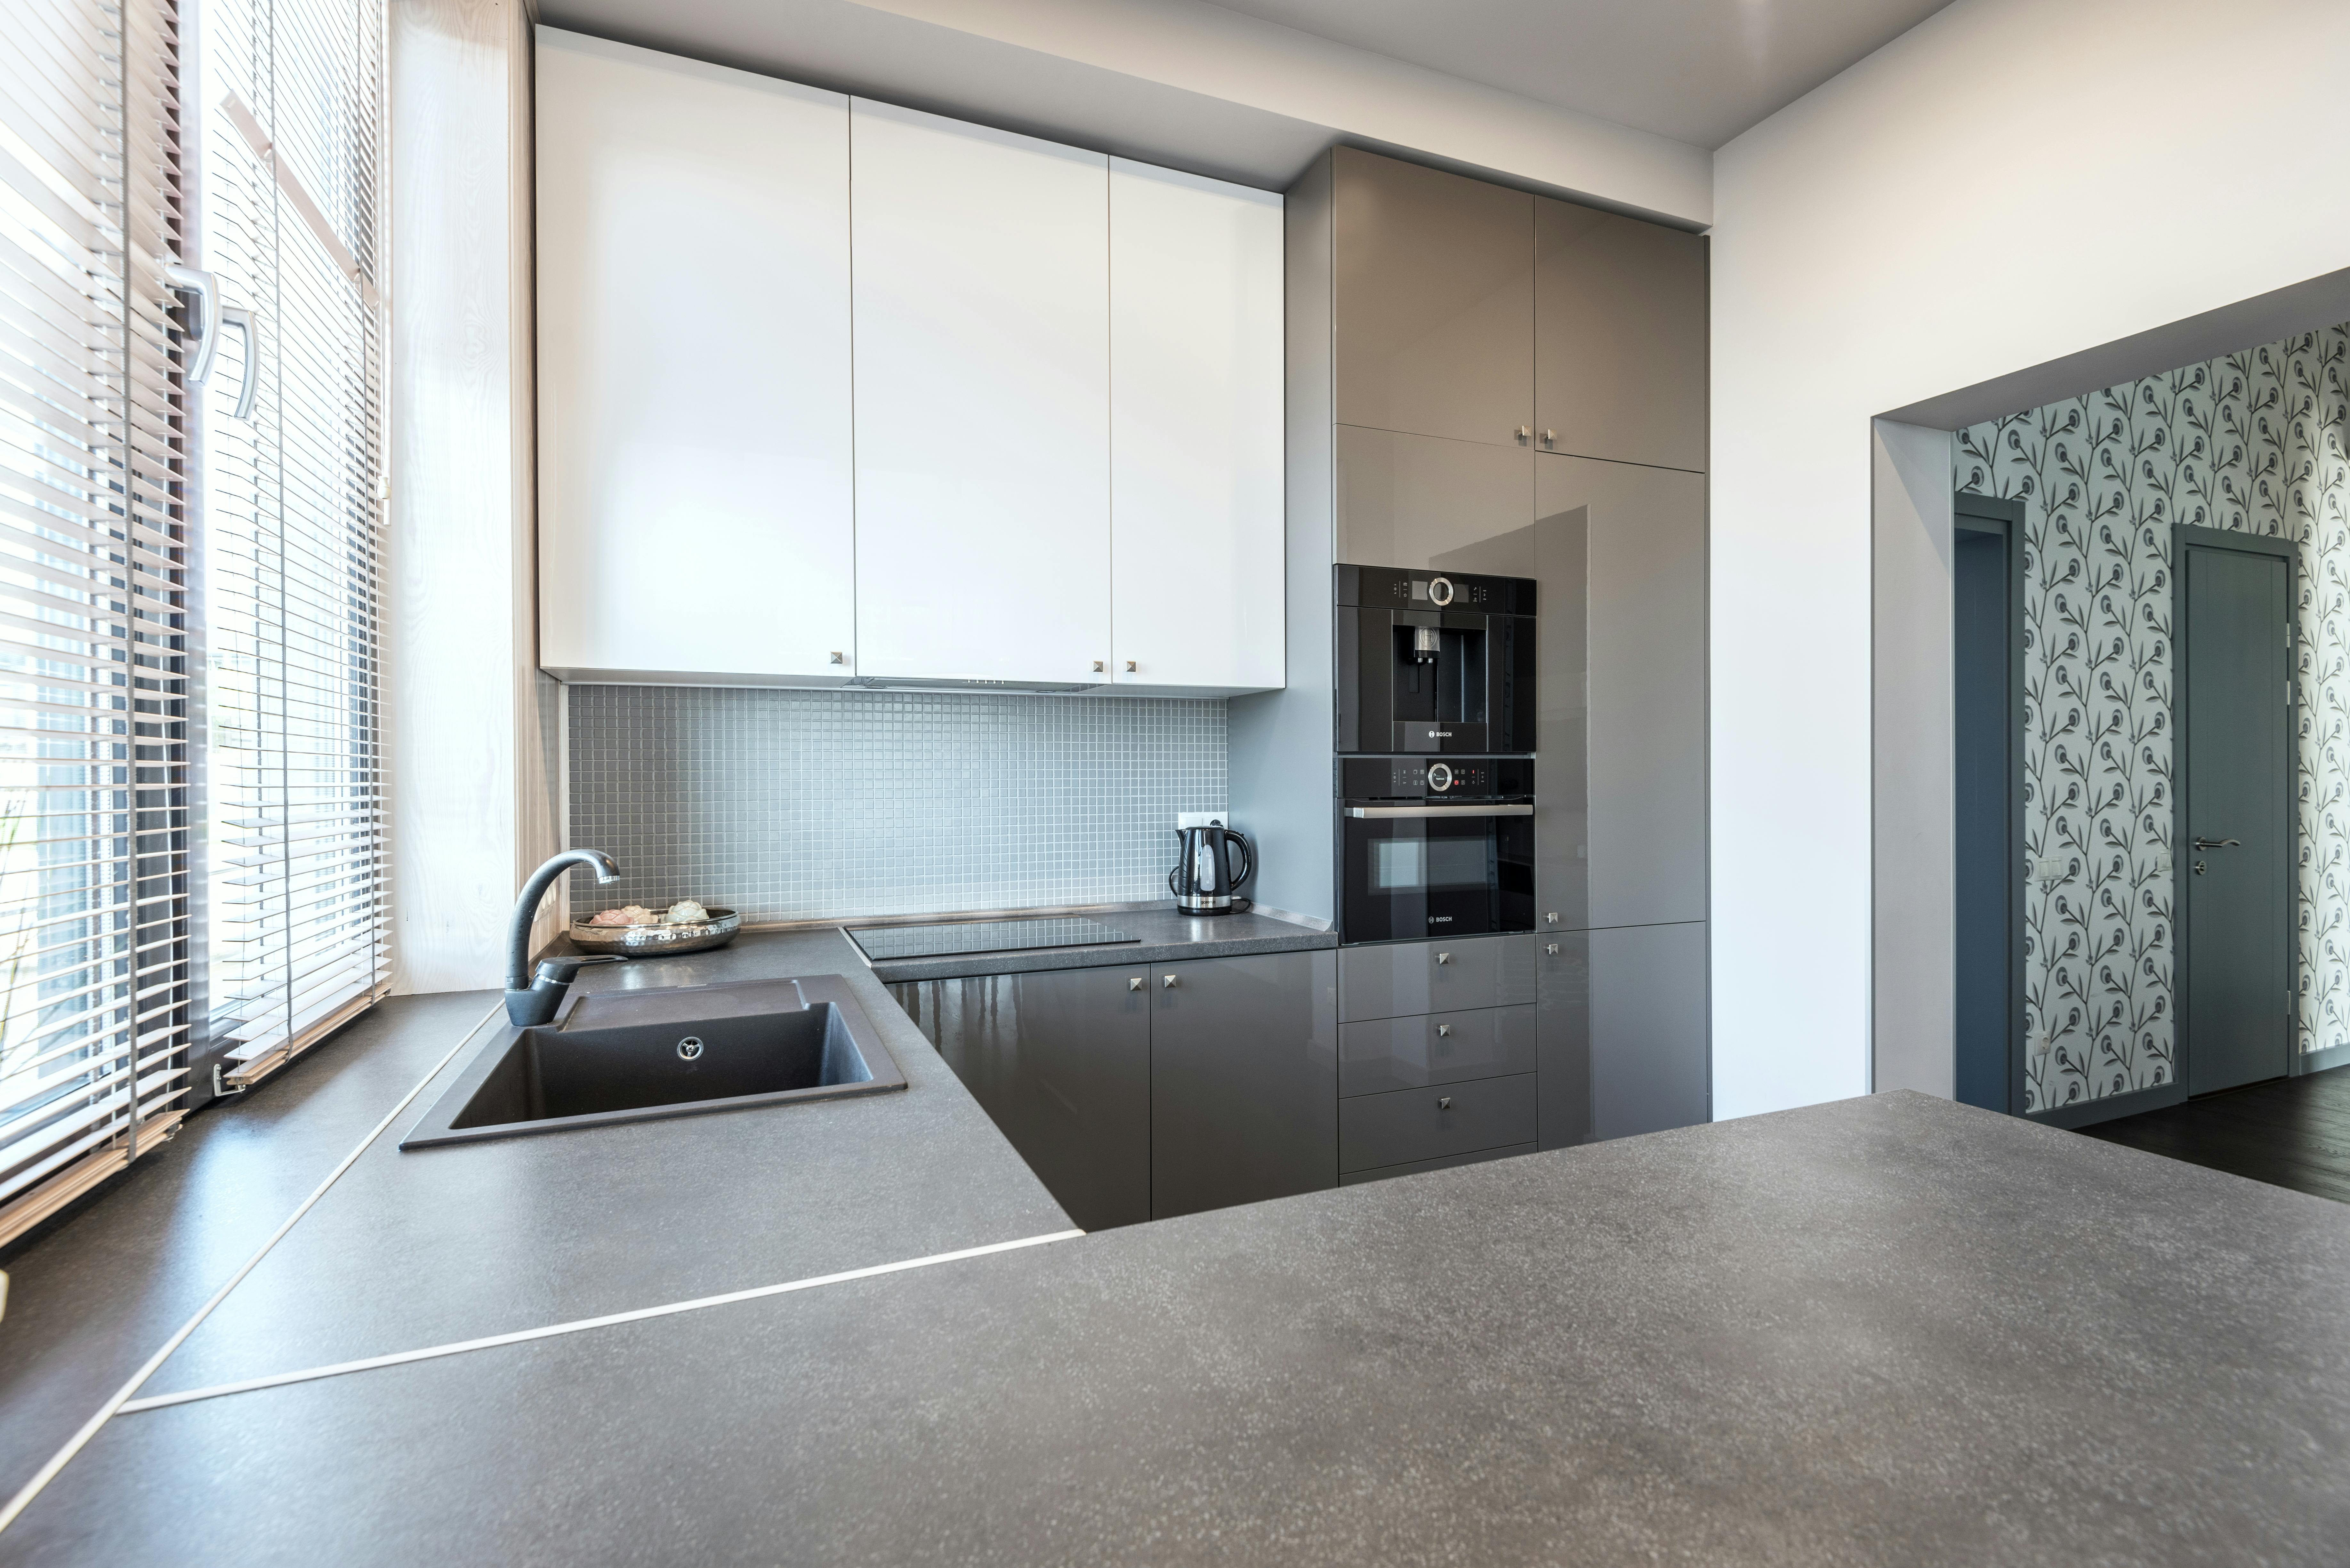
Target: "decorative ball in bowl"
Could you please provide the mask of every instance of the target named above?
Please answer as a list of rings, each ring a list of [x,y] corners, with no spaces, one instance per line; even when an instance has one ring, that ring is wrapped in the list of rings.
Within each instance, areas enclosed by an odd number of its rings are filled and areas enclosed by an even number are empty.
[[[702,951],[723,947],[734,939],[742,925],[738,911],[684,900],[661,911],[636,906],[604,911],[590,919],[572,920],[568,934],[574,945],[584,952],[637,958],[652,958]]]

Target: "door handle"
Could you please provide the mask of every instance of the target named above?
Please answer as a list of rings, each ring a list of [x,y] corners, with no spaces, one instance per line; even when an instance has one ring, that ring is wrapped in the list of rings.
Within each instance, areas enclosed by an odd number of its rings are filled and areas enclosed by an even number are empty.
[[[2224,847],[2241,846],[2240,840],[2230,838],[2214,840],[2198,836],[2192,842],[2192,847],[2198,851]]]

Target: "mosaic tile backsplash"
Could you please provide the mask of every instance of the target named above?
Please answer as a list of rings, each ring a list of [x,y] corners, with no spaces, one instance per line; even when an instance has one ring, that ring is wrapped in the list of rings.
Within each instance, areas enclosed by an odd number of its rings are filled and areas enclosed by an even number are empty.
[[[746,923],[1127,901],[1164,897],[1176,813],[1227,808],[1226,715],[1222,701],[578,685],[569,688],[570,844],[608,849],[624,870],[620,883],[576,887],[573,898],[659,906],[687,896],[740,909]]]

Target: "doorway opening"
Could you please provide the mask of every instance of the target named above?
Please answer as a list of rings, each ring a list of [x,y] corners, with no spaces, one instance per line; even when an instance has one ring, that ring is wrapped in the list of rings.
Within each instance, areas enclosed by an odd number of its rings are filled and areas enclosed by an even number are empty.
[[[1955,968],[1953,1089],[1959,1101],[2004,1113],[2023,1106],[2024,939],[2021,873],[2024,857],[2022,746],[2023,682],[2023,503],[1960,492],[1955,498],[1951,557]]]

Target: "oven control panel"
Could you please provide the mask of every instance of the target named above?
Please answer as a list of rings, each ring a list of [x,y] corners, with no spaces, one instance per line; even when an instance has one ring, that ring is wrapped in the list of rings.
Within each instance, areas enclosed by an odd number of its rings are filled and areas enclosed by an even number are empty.
[[[1374,757],[1349,756],[1337,759],[1336,795],[1343,799],[1357,801],[1403,800],[1417,801],[1527,798],[1534,794],[1534,760],[1529,757],[1394,756]]]

